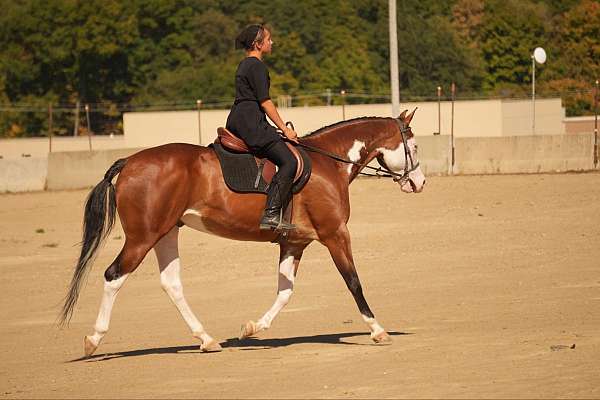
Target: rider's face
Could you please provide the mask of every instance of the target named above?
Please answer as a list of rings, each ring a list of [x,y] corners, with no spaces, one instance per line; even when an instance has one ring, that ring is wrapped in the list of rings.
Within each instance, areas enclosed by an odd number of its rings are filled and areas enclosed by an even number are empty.
[[[272,49],[272,44],[271,35],[270,31],[266,30],[265,31],[265,35],[262,42],[259,46],[261,52],[266,54],[270,54]]]

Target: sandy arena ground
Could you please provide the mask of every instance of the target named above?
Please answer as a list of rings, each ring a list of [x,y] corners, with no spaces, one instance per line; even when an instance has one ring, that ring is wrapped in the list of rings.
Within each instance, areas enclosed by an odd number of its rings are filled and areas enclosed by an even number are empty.
[[[2,272],[0,315],[0,398],[137,398],[192,397],[215,398],[392,398],[404,397],[517,398],[600,398],[600,173],[579,174],[451,177],[431,177],[422,195],[406,195],[388,180],[361,179],[351,186],[352,217],[350,223],[356,263],[369,304],[394,341],[391,346],[373,346],[353,300],[324,247],[315,242],[305,251],[292,301],[269,330],[245,342],[236,340],[242,322],[260,317],[275,301],[277,249],[276,245],[228,241],[183,228],[180,239],[185,297],[211,334],[222,341],[223,353],[202,354],[178,313],[160,287],[155,257],[151,253],[121,291],[115,307],[110,331],[93,359],[82,360],[84,335],[91,334],[100,301],[103,273],[123,244],[121,227],[115,227],[94,265],[70,326],[62,331],[53,325],[78,255],[84,199],[88,190],[0,195],[0,267]]]

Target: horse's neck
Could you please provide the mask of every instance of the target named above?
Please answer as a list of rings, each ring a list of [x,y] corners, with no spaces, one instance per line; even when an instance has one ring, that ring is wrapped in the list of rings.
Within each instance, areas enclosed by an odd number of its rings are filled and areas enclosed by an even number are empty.
[[[376,150],[389,133],[389,129],[390,119],[367,119],[333,127],[315,135],[304,138],[303,142],[311,146],[317,147],[355,162],[361,163],[366,163],[372,159]],[[347,164],[342,167],[342,172],[348,175],[351,182],[358,173],[358,167],[351,164]]]

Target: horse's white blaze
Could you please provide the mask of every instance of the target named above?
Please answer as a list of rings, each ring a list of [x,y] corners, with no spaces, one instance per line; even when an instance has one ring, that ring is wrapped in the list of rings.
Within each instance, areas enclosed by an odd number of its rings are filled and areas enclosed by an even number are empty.
[[[357,140],[355,140],[352,146],[348,152],[347,154],[349,159],[352,161],[357,162],[361,160],[361,155],[360,153],[362,149],[366,147],[365,143],[361,141]],[[355,166],[353,164],[349,164],[348,167],[348,172],[349,176],[352,172],[352,168]]]
[[[204,343],[210,343],[213,339],[205,331],[201,323],[196,317],[189,306],[183,294],[183,289],[180,277],[181,266],[178,251],[178,228],[175,227],[157,243],[154,248],[159,265],[161,285],[163,289],[168,295],[184,319],[193,335],[198,338]]]
[[[196,230],[206,233],[211,233],[206,227],[203,222],[201,213],[197,210],[193,209],[186,209],[181,217],[181,221],[186,225]]]
[[[373,318],[368,317],[362,314],[361,315],[362,317],[365,322],[369,327],[371,331],[371,336],[373,336],[378,334],[384,331],[383,327]]]
[[[93,335],[89,338],[96,347],[97,347],[109,328],[111,313],[118,292],[127,278],[129,274],[125,274],[117,279],[110,281],[104,281],[104,289],[99,312],[94,328],[95,331]]]
[[[295,276],[295,272],[294,257],[291,255],[287,255],[280,263],[279,267],[278,284],[278,293],[275,302],[272,306],[257,323],[257,327],[259,331],[261,330],[268,329],[274,319],[279,313],[288,303],[292,295]]]

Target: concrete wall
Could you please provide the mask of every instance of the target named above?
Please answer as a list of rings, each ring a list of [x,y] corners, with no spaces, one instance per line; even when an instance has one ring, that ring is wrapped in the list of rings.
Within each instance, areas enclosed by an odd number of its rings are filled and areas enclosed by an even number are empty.
[[[166,111],[164,112],[132,112],[123,114],[123,119],[126,147],[151,147],[168,143],[177,142],[199,144],[199,136],[198,111]],[[209,128],[215,115],[227,115],[226,110],[210,110],[201,112],[203,130]]]
[[[553,135],[519,136],[492,138],[455,138],[455,152],[456,160],[454,172],[460,174],[532,173],[548,172],[580,171],[593,169],[593,135],[580,134],[576,135]]]
[[[48,170],[46,187],[50,190],[71,189],[85,188],[94,186],[101,180],[108,169],[117,159],[126,157],[140,150],[141,149],[119,149],[117,150],[107,150],[76,152],[59,152],[50,154],[47,161],[47,170]]]
[[[47,138],[30,138],[8,139],[0,139],[0,156],[4,159],[15,159],[22,158],[23,153],[32,157],[47,157],[50,149],[50,140]],[[52,152],[71,151],[82,151],[89,150],[89,142],[88,137],[52,137]],[[112,137],[108,136],[91,136],[92,150],[114,149],[126,148],[124,135],[117,135]]]
[[[504,100],[501,102],[502,108],[502,136],[515,136],[542,135],[555,135],[564,133],[564,127],[563,120],[565,116],[565,109],[561,107],[561,99],[537,99],[535,103],[535,132],[533,129],[533,109],[531,100]]]
[[[197,111],[156,112],[124,113],[125,146],[130,147],[152,146],[173,142],[181,142],[206,145],[215,139],[217,128],[226,124],[228,110],[202,110],[199,123]],[[531,134],[531,104],[529,100],[475,100],[455,102],[454,137],[493,137]],[[293,122],[297,131],[301,136],[333,123],[346,119],[367,116],[376,116],[387,117],[391,116],[391,104],[369,104],[361,105],[280,108],[279,112],[284,120]],[[439,131],[443,135],[450,135],[452,122],[451,115],[451,102],[440,102],[440,117],[438,121],[438,102],[426,102],[402,103],[401,109],[418,109],[411,125],[416,136],[427,136]],[[536,101],[536,116],[537,134],[561,134],[564,130],[562,123],[564,112],[560,98]]]
[[[455,138],[455,174],[536,173],[593,170],[593,134],[574,134],[572,135],[547,135],[477,138],[471,137]],[[107,170],[117,159],[131,155],[141,149],[108,150],[52,153],[46,158],[0,159],[0,192],[13,192],[49,189],[54,190],[92,187],[100,181]],[[426,175],[444,175],[451,172],[451,144],[450,137],[446,135],[416,137],[419,145],[419,158],[422,168]]]
[[[584,117],[572,117],[564,118],[563,122],[565,127],[565,134],[589,133],[593,133],[595,128],[595,116],[586,116]]]
[[[47,173],[47,159],[38,157],[30,157],[19,159],[0,159],[0,193],[9,192],[37,191],[45,189]]]
[[[216,128],[225,125],[229,110],[203,110],[200,114],[200,126],[198,111],[144,112],[124,113],[123,118],[125,135],[121,136],[92,136],[92,150],[149,147],[172,142],[180,142],[206,145],[212,142],[216,136]],[[531,134],[531,102],[527,100],[475,100],[455,102],[454,137],[495,137]],[[391,104],[369,104],[361,105],[279,108],[282,119],[293,121],[299,134],[304,135],[327,125],[346,119],[367,116],[391,117]],[[431,135],[439,130],[442,135],[450,135],[452,122],[451,117],[451,102],[440,102],[440,119],[438,128],[438,102],[402,103],[401,109],[418,109],[411,125],[416,135],[420,137]],[[536,102],[536,134],[557,134],[564,133],[563,122],[564,110],[559,99],[543,99]],[[0,139],[0,158],[21,158],[21,154],[28,154],[33,157],[48,157],[49,147],[49,138],[25,138],[21,139]],[[88,137],[53,137],[52,142],[52,152],[89,150]]]

